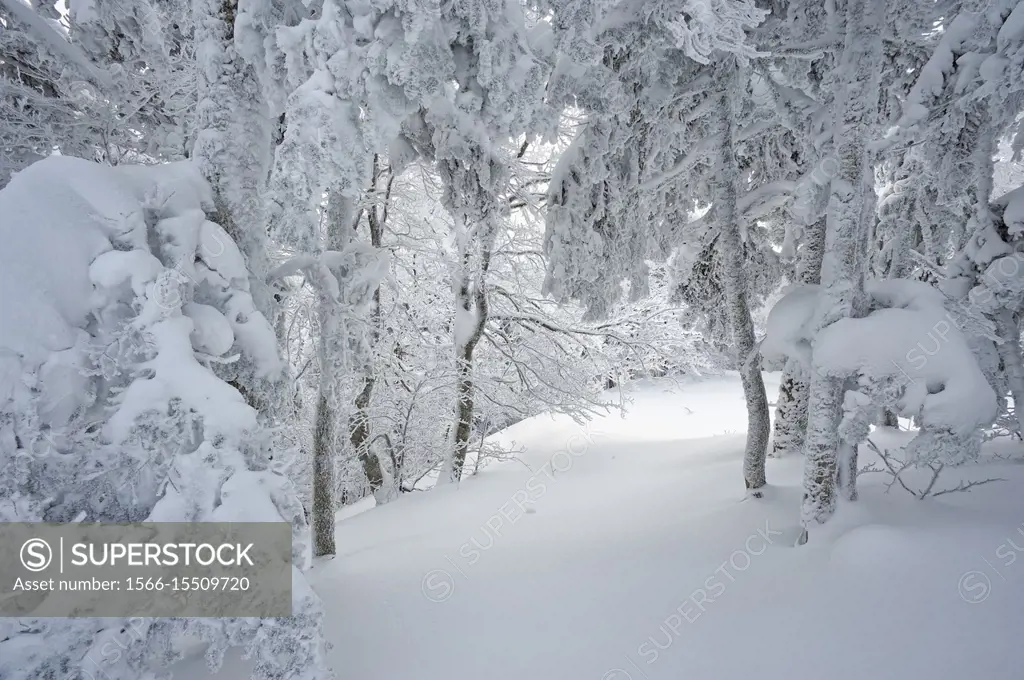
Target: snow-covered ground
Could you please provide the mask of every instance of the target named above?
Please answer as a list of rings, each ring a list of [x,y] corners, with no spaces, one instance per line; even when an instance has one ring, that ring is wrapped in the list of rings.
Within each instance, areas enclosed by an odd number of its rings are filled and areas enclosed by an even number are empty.
[[[896,486],[886,494],[883,474],[862,475],[860,501],[842,505],[835,519],[796,549],[802,459],[769,460],[770,492],[764,500],[744,500],[741,469],[745,412],[738,376],[681,384],[655,382],[632,386],[630,411],[625,418],[613,415],[582,427],[562,418],[536,417],[496,435],[525,448],[520,461],[493,465],[455,490],[409,494],[397,502],[363,513],[349,508],[337,531],[339,555],[316,564],[310,579],[325,603],[331,664],[340,680],[551,680],[766,679],[1019,680],[1024,672],[1024,503],[1017,484],[1024,479],[1024,456],[1018,446],[999,446],[1000,460],[945,473],[935,488],[953,486],[961,479],[1002,477],[1011,481],[919,501]],[[900,435],[877,431],[872,438],[883,445]],[[777,376],[767,375],[769,395],[777,394]]]

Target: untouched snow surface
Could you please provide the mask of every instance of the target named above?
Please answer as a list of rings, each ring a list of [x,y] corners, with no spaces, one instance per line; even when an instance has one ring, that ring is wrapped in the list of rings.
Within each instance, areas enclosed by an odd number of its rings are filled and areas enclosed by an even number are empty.
[[[801,680],[810,678],[908,680],[1019,680],[1024,666],[1024,504],[1019,491],[1024,472],[1019,445],[1002,445],[1003,460],[944,473],[936,488],[952,487],[961,479],[1003,477],[1009,480],[920,502],[897,487],[885,494],[883,474],[861,476],[861,501],[843,504],[832,523],[811,533],[809,544],[796,549],[802,457],[769,459],[770,494],[762,501],[743,501],[741,466],[745,414],[738,376],[681,384],[654,382],[632,386],[633,405],[625,420],[613,415],[581,428],[565,418],[535,417],[495,436],[525,448],[521,461],[492,466],[455,489],[411,494],[367,513],[347,508],[337,530],[339,556],[317,562],[310,579],[324,601],[331,663],[339,680],[683,680]],[[877,430],[871,437],[883,447],[909,439],[908,434]],[[228,677],[245,677],[243,661],[226,667]],[[769,394],[777,394],[777,375],[768,375]],[[908,474],[908,483],[927,482]]]

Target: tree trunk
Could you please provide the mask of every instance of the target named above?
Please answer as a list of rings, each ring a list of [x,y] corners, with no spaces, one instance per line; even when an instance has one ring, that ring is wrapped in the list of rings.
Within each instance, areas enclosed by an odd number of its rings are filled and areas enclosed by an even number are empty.
[[[378,457],[369,449],[370,426],[368,408],[376,380],[371,373],[363,377],[362,388],[354,401],[355,413],[349,418],[349,428],[350,440],[353,450],[359,458],[371,489],[376,494],[383,486],[383,475]]]
[[[973,207],[971,239],[980,244],[1004,237],[996,225],[990,204],[993,188],[994,160],[999,132],[996,121],[985,111],[968,116],[968,124],[973,124],[975,131],[970,161],[974,171],[974,181],[969,189],[972,196]],[[1024,364],[1021,352],[1020,329],[1014,314],[1015,310],[1001,307],[992,316],[1000,341],[997,345],[997,351],[1001,361],[1014,406],[1014,415],[1018,435],[1024,438]],[[981,261],[974,260],[975,279],[992,264],[986,259]]]
[[[856,501],[858,497],[856,482],[858,471],[858,444],[844,441],[840,443],[839,454],[839,466],[837,472],[837,482],[840,490],[846,500]]]
[[[271,267],[267,247],[267,219],[264,207],[264,189],[271,158],[271,131],[265,99],[255,70],[238,55],[234,42],[234,24],[239,0],[193,0],[192,9],[195,28],[196,55],[198,60],[197,76],[196,137],[191,156],[213,189],[214,211],[211,218],[223,228],[238,246],[250,271],[249,290],[254,305],[272,327],[276,322],[277,307],[273,292],[266,281]],[[272,378],[258,377],[248,364],[237,364],[228,380],[237,387],[245,400],[263,417],[273,419],[279,416],[282,405],[281,373]]]
[[[771,457],[780,457],[802,451],[807,427],[807,410],[808,384],[799,365],[795,360],[789,359],[785,364],[777,401]]]
[[[468,450],[474,411],[473,356],[475,348],[483,334],[488,315],[488,307],[482,280],[478,280],[473,284],[467,271],[470,261],[468,255],[463,258],[464,269],[456,292],[457,311],[455,328],[456,376],[456,406],[455,411],[456,423],[451,450],[441,469],[438,484],[456,483],[460,481]],[[466,323],[467,319],[474,320],[471,328],[462,328],[460,323]],[[485,255],[485,271],[489,256]]]
[[[821,284],[821,273],[826,244],[826,219],[823,215],[805,230],[805,243],[800,255],[796,275],[797,282],[801,284]]]
[[[455,483],[460,481],[467,454],[474,410],[474,388],[472,376],[472,360],[473,348],[470,344],[462,348],[462,356],[457,358],[457,391],[456,424],[453,446],[453,452],[451,468],[448,474],[448,481]]]
[[[335,553],[334,531],[337,506],[335,478],[335,429],[345,376],[340,372],[349,365],[350,337],[345,333],[343,314],[348,312],[340,308],[340,301],[332,299],[325,285],[321,284],[319,292],[320,335],[318,349],[320,372],[318,396],[314,427],[313,470],[313,508],[314,554],[320,556]],[[327,229],[326,250],[343,251],[352,240],[351,226],[352,201],[335,189],[329,197],[327,211]],[[340,272],[332,272],[341,286],[347,278]]]
[[[319,556],[336,554],[335,537],[335,462],[333,453],[334,425],[336,414],[330,404],[329,386],[325,385],[322,375],[315,418],[313,444],[313,497],[312,520],[314,555]]]
[[[453,327],[456,380],[455,426],[452,430],[452,441],[441,467],[437,485],[459,484],[467,455],[472,428],[474,408],[473,354],[488,322],[489,308],[486,292],[486,284],[492,250],[498,229],[501,206],[507,204],[507,198],[495,191],[495,187],[506,187],[507,171],[488,149],[472,144],[467,157],[472,160],[468,162],[451,159],[437,164],[446,186],[443,201],[454,220],[453,234],[458,254],[458,270],[453,279],[455,295],[455,315]],[[463,85],[469,87],[468,79]]]
[[[808,378],[795,361],[789,360],[785,366],[776,405],[775,431],[772,443],[772,457],[781,457],[789,453],[797,453],[802,451],[806,435],[809,388]],[[819,284],[825,245],[826,220],[822,216],[807,228],[804,246],[800,253],[795,282],[802,284]]]
[[[762,497],[761,489],[766,485],[765,462],[770,431],[770,416],[766,392],[760,369],[760,363],[753,355],[755,351],[755,333],[748,302],[744,247],[741,238],[740,214],[736,207],[738,170],[733,146],[736,117],[747,86],[747,69],[739,66],[734,76],[736,80],[723,98],[722,115],[723,139],[716,180],[716,192],[714,206],[716,220],[721,229],[717,244],[723,275],[727,309],[735,351],[736,364],[741,376],[748,416],[748,427],[743,469],[745,486],[754,497]]]
[[[373,391],[376,383],[375,369],[372,360],[364,374],[360,391],[354,402],[355,410],[349,421],[349,432],[350,442],[360,461],[377,504],[387,503],[398,496],[398,487],[401,483],[401,470],[396,468],[388,474],[377,455],[370,447],[371,430],[369,408]],[[384,197],[384,205],[380,213],[376,203],[369,208],[367,214],[371,244],[376,248],[382,248],[384,226],[387,220],[388,208],[394,177],[389,171]],[[379,340],[381,324],[381,291],[378,285],[373,294],[371,321],[372,328],[370,341],[371,355]],[[372,190],[377,193],[379,177],[382,173],[379,156],[374,155],[372,167]]]
[[[819,330],[841,318],[858,315],[863,310],[864,244],[870,224],[866,223],[864,201],[874,201],[873,170],[869,161],[868,136],[876,123],[882,51],[882,23],[886,12],[883,0],[849,0],[846,17],[847,32],[839,72],[845,76],[836,100],[836,117],[834,127],[834,147],[839,163],[838,173],[831,183],[826,226],[826,245],[821,277],[823,298],[815,325]],[[812,370],[805,449],[804,495],[801,516],[803,531],[799,543],[806,542],[810,526],[828,521],[835,509],[840,424],[844,379],[829,377]]]

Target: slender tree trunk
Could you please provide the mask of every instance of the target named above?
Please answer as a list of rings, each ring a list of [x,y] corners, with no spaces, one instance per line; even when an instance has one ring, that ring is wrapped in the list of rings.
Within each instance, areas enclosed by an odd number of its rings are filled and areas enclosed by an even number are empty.
[[[732,83],[723,99],[722,113],[723,139],[717,176],[714,209],[721,229],[717,244],[723,274],[728,316],[748,414],[748,427],[743,469],[745,486],[753,496],[760,497],[762,488],[766,485],[765,462],[770,431],[770,414],[759,362],[754,355],[756,342],[753,324],[748,303],[744,248],[741,238],[740,215],[736,207],[738,173],[733,144],[736,117],[747,88],[747,69],[738,67],[734,76],[737,82]]]
[[[808,378],[797,362],[788,359],[784,369],[776,406],[775,431],[772,443],[772,457],[780,457],[789,453],[797,453],[802,451],[806,434],[809,387]],[[796,278],[797,282],[803,284],[819,284],[825,244],[825,219],[822,217],[809,226],[806,232],[804,247],[801,251]]]
[[[467,343],[457,360],[457,390],[456,425],[453,444],[452,464],[448,476],[448,481],[456,483],[460,480],[467,455],[474,411],[474,387],[472,373],[472,365],[473,345]]]
[[[474,282],[469,272],[470,258],[465,256],[463,262],[464,266],[456,293],[457,311],[455,329],[456,393],[455,425],[451,452],[443,464],[438,481],[439,484],[458,483],[461,479],[463,469],[468,451],[474,412],[473,356],[476,346],[481,338],[488,318],[488,306],[482,276]],[[489,261],[489,255],[485,254],[483,273]],[[463,325],[471,322],[471,326],[467,327]]]
[[[821,273],[826,244],[826,219],[823,215],[806,229],[805,236],[806,242],[801,252],[796,276],[798,283],[819,285],[821,281]]]
[[[467,164],[453,159],[438,164],[446,185],[443,201],[455,220],[454,234],[458,252],[458,270],[453,281],[455,294],[454,345],[456,380],[455,426],[452,431],[452,444],[442,464],[437,485],[459,484],[467,455],[472,428],[474,409],[473,354],[488,322],[489,310],[486,285],[492,250],[498,228],[498,217],[508,199],[493,191],[495,186],[502,186],[505,173],[502,163],[496,161],[484,147],[474,147],[470,153],[478,162]],[[479,158],[488,160],[478,167]]]
[[[399,492],[395,485],[401,483],[401,469],[394,469],[390,474],[384,469],[378,456],[370,447],[371,427],[369,408],[376,381],[374,365],[372,359],[363,376],[361,389],[354,402],[355,411],[349,421],[349,435],[351,444],[361,463],[372,492],[378,504],[384,504],[396,498]],[[375,202],[368,210],[367,215],[371,244],[376,248],[382,247],[383,231],[387,218],[393,178],[389,171],[383,202],[383,207],[379,209]],[[379,285],[373,292],[371,319],[372,328],[370,341],[371,355],[379,340],[381,325],[381,291]],[[382,173],[379,156],[374,155],[372,167],[373,189],[377,193],[379,178]]]
[[[858,315],[863,310],[864,244],[870,224],[866,223],[864,201],[874,201],[873,170],[869,162],[868,135],[876,122],[882,51],[882,27],[886,4],[881,0],[849,0],[846,17],[847,32],[839,72],[845,76],[836,100],[834,146],[839,164],[838,174],[831,182],[826,229],[826,245],[821,278],[824,299],[815,325],[819,330],[841,318]],[[803,530],[799,543],[806,542],[810,526],[828,521],[835,509],[840,424],[844,381],[813,370],[810,385],[807,434],[805,448],[804,496],[801,517]]]
[[[336,374],[336,358],[334,353],[337,349],[338,330],[336,306],[326,293],[321,291],[320,311],[321,333],[319,348],[320,375],[314,424],[313,459],[313,503],[312,520],[314,536],[314,555],[321,556],[335,553],[334,534],[336,505],[335,456],[335,425],[338,415],[336,409],[339,386]]]
[[[808,383],[798,363],[792,359],[788,359],[784,368],[777,400],[771,456],[777,457],[802,452],[807,424]]]
[[[335,449],[335,435],[338,409],[343,391],[343,371],[349,364],[349,338],[344,331],[344,321],[339,301],[332,298],[325,285],[321,285],[319,292],[320,335],[318,348],[320,372],[317,406],[314,425],[313,470],[313,504],[314,554],[320,556],[335,553],[334,533],[337,505],[335,475],[336,456]],[[343,251],[352,241],[352,202],[336,189],[328,198],[326,250]],[[340,272],[332,272],[340,285],[344,285],[346,277]]]
[[[858,497],[856,482],[858,470],[858,443],[842,441],[839,450],[839,463],[837,480],[840,491],[845,499],[851,501],[856,501]]]
[[[361,389],[354,402],[355,412],[349,419],[349,433],[352,446],[361,463],[372,492],[376,496],[383,486],[384,478],[379,459],[369,448],[370,427],[368,407],[376,381],[372,374],[364,375]]]
[[[313,444],[313,504],[312,513],[313,547],[315,556],[332,555],[336,553],[335,538],[335,523],[334,519],[336,510],[335,495],[336,490],[335,475],[335,463],[333,451],[335,413],[331,405],[331,399],[328,387],[322,377],[315,418]]]
[[[993,187],[994,161],[998,131],[995,122],[987,111],[970,115],[967,122],[975,127],[975,138],[970,160],[974,170],[974,181],[970,189],[973,194],[972,237],[978,244],[1002,237],[996,226],[990,205]],[[997,351],[1003,366],[1014,407],[1014,413],[1018,435],[1024,438],[1024,361],[1022,357],[1019,326],[1011,309],[1001,308],[993,315],[997,334],[1003,342],[997,343]],[[975,275],[987,268],[991,262],[985,261],[974,261]]]

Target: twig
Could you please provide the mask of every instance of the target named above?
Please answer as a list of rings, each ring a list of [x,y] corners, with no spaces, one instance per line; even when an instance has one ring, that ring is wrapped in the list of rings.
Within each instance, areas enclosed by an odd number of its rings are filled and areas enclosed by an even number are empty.
[[[921,500],[930,497],[935,497],[949,493],[970,491],[973,487],[998,481],[1007,481],[1003,478],[995,478],[966,482],[960,482],[957,486],[944,489],[934,492],[932,491],[940,475],[945,468],[945,464],[929,464],[925,466],[932,471],[932,476],[927,486],[922,491],[916,491],[912,489],[901,479],[901,475],[910,465],[881,450],[869,437],[866,442],[871,449],[881,458],[893,480],[886,484],[887,493],[893,484],[897,482],[910,494]],[[874,472],[886,472],[874,464],[870,464],[860,469],[857,475]],[[900,465],[899,470],[895,467],[894,462]]]
[[[902,480],[900,476],[907,466],[905,462],[898,472],[892,464],[892,458],[887,452],[883,453],[877,445],[869,438],[866,441],[870,448],[877,453],[894,479],[885,486],[887,494],[893,484],[897,482],[910,494],[917,496],[917,493],[910,489]]]
[[[989,479],[966,482],[968,483],[962,482],[955,487],[941,490],[932,494],[933,497],[939,496],[947,493],[958,492],[968,492],[971,488],[992,482],[1003,481],[1008,481],[1004,478],[987,478]]]

